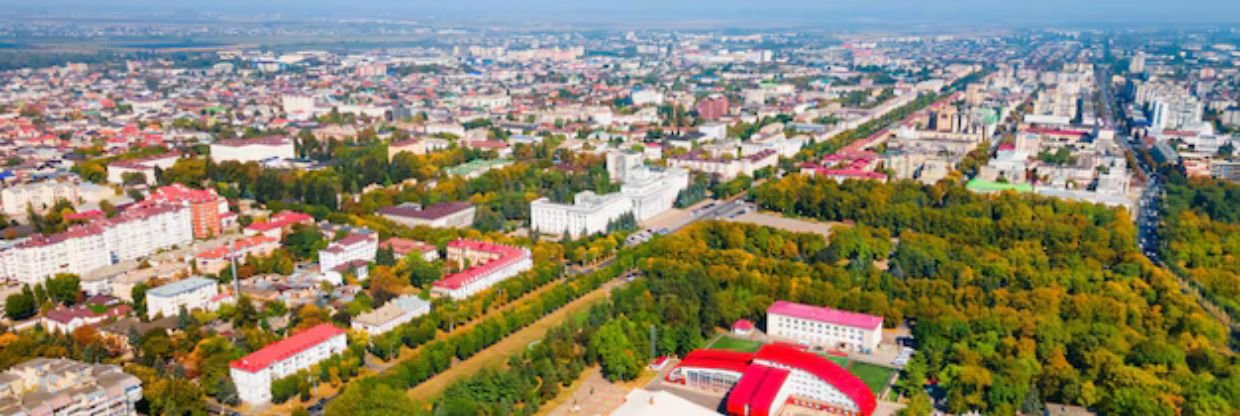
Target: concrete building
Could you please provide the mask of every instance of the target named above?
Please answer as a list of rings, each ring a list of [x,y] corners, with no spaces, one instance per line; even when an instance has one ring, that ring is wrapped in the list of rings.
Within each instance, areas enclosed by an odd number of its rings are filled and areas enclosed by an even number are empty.
[[[382,306],[372,311],[364,313],[353,318],[351,322],[352,329],[366,332],[372,337],[389,332],[399,326],[430,312],[431,303],[411,295],[406,295],[391,300]]]
[[[261,234],[278,240],[282,238],[283,233],[288,232],[294,226],[298,224],[303,224],[308,225],[313,224],[314,219],[310,215],[294,211],[282,211],[270,217],[268,221],[252,223],[243,230],[243,235],[250,236]]]
[[[850,350],[867,353],[876,350],[882,337],[882,317],[865,314],[782,301],[777,301],[767,309],[767,332],[772,337],[791,341],[804,345],[812,345],[832,349]]]
[[[201,277],[191,277],[148,290],[146,294],[147,312],[148,318],[154,318],[161,315],[165,317],[178,315],[182,307],[191,311],[196,309],[211,310],[210,301],[218,295],[218,281]]]
[[[193,234],[194,238],[201,239],[207,239],[221,234],[223,230],[223,219],[232,217],[226,198],[220,198],[214,189],[198,190],[189,188],[182,184],[177,183],[172,185],[158,188],[151,192],[144,202],[155,203],[164,203],[184,206],[190,208]]]
[[[26,218],[27,214],[27,208],[32,208],[36,214],[43,214],[58,201],[65,200],[75,205],[81,202],[81,197],[78,184],[66,181],[45,181],[13,185],[0,190],[0,204],[5,215],[12,217]]]
[[[114,184],[123,184],[126,174],[141,174],[146,185],[154,185],[157,179],[155,174],[156,168],[166,170],[172,167],[179,158],[178,154],[167,154],[141,159],[120,160],[107,164],[107,182]]]
[[[49,235],[35,235],[0,251],[0,276],[33,285],[43,283],[47,278],[59,273],[71,273],[81,275],[109,265],[150,255],[160,250],[187,245],[193,241],[190,210],[184,207],[164,204],[127,209],[116,217],[97,220],[85,225],[74,226],[61,233]]]
[[[378,246],[378,238],[375,233],[368,234],[352,234],[332,243],[325,249],[318,251],[319,257],[320,272],[338,271],[337,268],[358,261],[369,263],[374,261]]]
[[[235,161],[240,163],[257,162],[261,164],[275,162],[295,158],[294,142],[291,138],[280,136],[246,139],[219,140],[210,145],[210,154],[212,159],[218,163],[229,161]]]
[[[731,180],[743,174],[752,177],[755,171],[768,167],[777,166],[779,155],[777,151],[772,149],[768,149],[752,154],[737,158],[721,157],[713,157],[701,151],[694,151],[668,159],[669,166],[687,169],[704,173],[718,175],[721,180]]]
[[[633,171],[644,166],[644,158],[641,153],[617,150],[606,152],[606,165],[610,180],[614,183],[621,182]]]
[[[261,405],[271,402],[271,383],[275,380],[288,376],[341,352],[347,348],[346,331],[329,324],[321,324],[300,332],[283,340],[273,343],[245,357],[230,363],[230,374],[242,401],[251,405]]]
[[[531,230],[541,233],[559,235],[567,233],[575,238],[584,235],[606,232],[608,224],[627,213],[632,213],[632,201],[622,193],[598,195],[591,191],[584,191],[574,195],[574,204],[564,204],[552,202],[546,197],[531,202]]]
[[[380,248],[392,250],[395,257],[399,259],[415,253],[424,261],[431,262],[438,260],[439,256],[438,250],[436,246],[420,241],[405,239],[397,237],[393,237],[380,242]]]
[[[116,416],[137,415],[136,403],[144,397],[141,382],[138,378],[123,372],[121,367],[113,365],[89,364],[66,359],[48,358],[36,358],[17,365],[0,374],[0,414],[11,415],[75,415]]]
[[[712,94],[700,100],[697,104],[697,110],[700,117],[705,120],[716,120],[728,114],[729,108],[729,103],[727,98],[720,94]]]
[[[448,296],[456,300],[464,299],[490,287],[495,284],[532,268],[531,255],[529,249],[472,240],[455,240],[447,245],[447,260],[463,270],[448,275],[433,284],[432,293],[442,296]]]
[[[460,201],[458,202],[442,202],[423,208],[419,205],[409,203],[391,207],[386,207],[376,210],[378,214],[396,223],[409,227],[425,226],[435,228],[463,228],[472,226],[476,209],[468,202]]]

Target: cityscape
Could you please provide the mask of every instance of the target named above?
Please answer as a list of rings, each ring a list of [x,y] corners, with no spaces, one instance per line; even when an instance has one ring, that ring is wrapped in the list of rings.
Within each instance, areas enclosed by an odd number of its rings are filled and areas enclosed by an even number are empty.
[[[1240,415],[1240,48],[1240,5],[1199,0],[1181,4],[983,4],[970,0],[937,4],[884,0],[869,4],[726,0],[581,4],[558,0],[388,4],[372,0],[246,3],[56,0],[12,4],[0,21],[0,415],[536,415],[543,416]]]

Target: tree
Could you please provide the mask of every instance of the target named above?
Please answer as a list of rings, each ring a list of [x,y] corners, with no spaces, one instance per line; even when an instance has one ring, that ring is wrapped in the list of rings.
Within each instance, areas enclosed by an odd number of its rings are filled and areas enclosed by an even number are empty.
[[[406,257],[404,267],[407,271],[408,279],[411,285],[419,288],[438,280],[442,278],[443,273],[442,268],[433,263],[425,261],[421,254],[415,252]]]
[[[625,332],[624,324],[632,324],[626,319],[616,319],[605,324],[591,337],[589,345],[591,350],[596,352],[603,370],[609,380],[615,381],[620,380],[632,380],[640,373],[642,362],[638,359],[632,343]]]
[[[149,289],[149,288],[146,282],[140,282],[135,284],[131,290],[131,298],[133,299],[134,309],[138,316],[144,318],[147,316],[146,300],[146,293]]]
[[[301,224],[294,226],[290,233],[284,237],[283,245],[294,257],[300,260],[314,259],[317,255],[318,251],[327,247],[328,244],[317,227]]]
[[[330,402],[325,409],[325,415],[332,416],[394,416],[414,414],[420,413],[418,409],[412,401],[403,392],[385,384],[366,381],[348,384],[343,392],[337,399]]]
[[[11,294],[6,298],[5,307],[5,315],[10,319],[16,321],[24,320],[36,314],[38,307],[32,294],[29,293],[29,288],[27,285],[22,292]]]
[[[121,175],[122,184],[126,186],[133,186],[146,184],[148,180],[145,173],[141,172],[126,172]]]
[[[67,305],[70,305],[76,302],[81,291],[80,286],[80,280],[77,275],[61,273],[48,279],[46,283],[46,288],[49,296],[53,301]]]

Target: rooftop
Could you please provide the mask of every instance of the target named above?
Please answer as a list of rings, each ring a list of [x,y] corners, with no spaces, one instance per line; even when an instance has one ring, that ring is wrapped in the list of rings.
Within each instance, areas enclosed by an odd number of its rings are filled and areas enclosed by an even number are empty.
[[[268,367],[274,362],[288,358],[337,336],[343,335],[347,332],[330,324],[320,324],[320,325],[304,330],[294,335],[271,344],[242,358],[231,362],[229,367],[253,373]]]

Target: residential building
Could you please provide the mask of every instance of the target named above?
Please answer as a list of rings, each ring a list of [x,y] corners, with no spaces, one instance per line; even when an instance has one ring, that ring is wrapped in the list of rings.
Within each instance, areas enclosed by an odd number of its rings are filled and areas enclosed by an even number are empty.
[[[726,393],[725,410],[729,416],[779,415],[786,403],[830,414],[870,416],[878,405],[873,391],[860,379],[826,358],[788,344],[774,343],[762,346],[756,353],[706,349],[693,350],[664,377],[666,381],[680,384],[692,389],[710,392],[715,394]]]
[[[472,226],[476,209],[470,202],[460,201],[457,202],[442,202],[423,208],[417,204],[407,203],[392,207],[386,207],[376,210],[378,214],[396,223],[409,227],[425,226],[435,228],[462,228]]]
[[[701,151],[694,151],[668,159],[669,166],[682,168],[709,174],[718,175],[721,180],[731,180],[743,174],[753,176],[754,172],[764,168],[776,166],[778,162],[778,151],[771,149],[766,149],[753,154],[740,157],[713,157]]]
[[[432,293],[457,299],[463,299],[484,290],[501,281],[515,276],[524,271],[531,269],[533,265],[529,249],[472,240],[455,240],[447,245],[447,260],[456,264],[460,271],[446,276],[433,284]]]
[[[155,173],[157,168],[164,170],[171,168],[180,157],[174,153],[155,156],[143,159],[131,159],[115,161],[107,165],[107,182],[114,184],[123,184],[125,181],[126,174],[141,174],[143,179],[143,183],[147,185],[154,185],[157,179]]]
[[[47,278],[59,273],[70,273],[82,275],[105,266],[150,255],[160,250],[187,245],[193,241],[190,210],[184,207],[163,204],[152,206],[144,206],[127,209],[114,218],[100,219],[87,224],[74,226],[63,232],[49,235],[40,234],[29,237],[16,244],[0,250],[0,276],[33,285],[43,283]]]
[[[137,415],[136,403],[144,397],[140,379],[122,371],[121,367],[114,365],[92,364],[60,358],[35,358],[17,365],[0,374],[0,414],[13,415],[73,415],[118,416]]]
[[[219,140],[210,145],[211,158],[216,162],[235,161],[241,163],[253,162],[264,163],[276,162],[295,158],[294,142],[291,138],[280,136],[271,136],[248,139],[241,139]]]
[[[374,261],[378,246],[378,236],[374,233],[362,234],[358,233],[349,235],[332,243],[325,249],[319,251],[319,258],[320,272],[325,273],[357,261],[368,263]]]
[[[868,353],[876,350],[882,337],[882,317],[860,313],[783,301],[777,301],[767,309],[767,332],[772,338],[788,340],[804,345],[809,345]]]
[[[189,188],[182,184],[177,183],[169,186],[160,187],[153,190],[144,202],[153,203],[165,203],[190,207],[193,234],[194,238],[205,239],[220,235],[223,230],[223,218],[231,217],[226,199],[220,197],[214,189],[198,190]]]
[[[396,155],[403,152],[409,153],[415,155],[423,155],[427,153],[426,141],[416,138],[412,138],[406,140],[390,142],[388,146],[388,156],[389,162],[393,160]]]
[[[343,352],[347,346],[346,331],[329,324],[321,324],[269,345],[257,351],[230,363],[230,374],[242,401],[251,405],[261,405],[271,402],[271,383],[276,380],[293,374],[300,370],[307,368],[333,355]]]
[[[3,208],[3,212],[6,216],[25,218],[29,208],[38,214],[42,214],[52,207],[57,201],[64,200],[76,205],[81,201],[78,184],[67,181],[56,181],[47,181],[18,184],[0,190],[0,204]]]
[[[727,115],[729,110],[729,103],[727,98],[720,94],[712,94],[700,100],[697,104],[697,109],[699,117],[705,120],[716,120]]]
[[[432,306],[429,302],[412,295],[406,295],[391,300],[382,306],[369,312],[358,315],[351,320],[352,329],[366,332],[372,337],[389,332],[399,326],[430,312]]]
[[[189,310],[201,309],[206,310],[214,309],[209,302],[219,294],[217,281],[201,277],[191,277],[148,290],[146,294],[147,314],[148,318],[154,318],[158,316],[176,316],[182,308]]]

